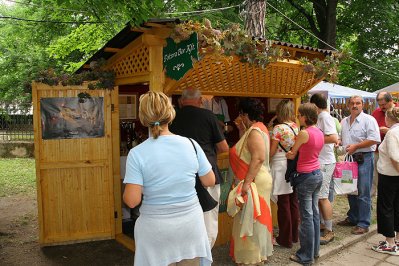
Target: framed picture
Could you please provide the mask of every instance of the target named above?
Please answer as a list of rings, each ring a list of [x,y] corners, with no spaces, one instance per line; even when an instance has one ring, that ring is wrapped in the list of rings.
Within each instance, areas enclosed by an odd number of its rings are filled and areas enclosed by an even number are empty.
[[[283,100],[283,98],[268,98],[268,111],[269,113],[276,112],[276,108],[279,102]]]
[[[119,115],[120,119],[133,119],[133,120],[137,119],[137,94],[128,94],[124,95],[119,95]]]
[[[86,99],[82,102],[80,98],[76,97],[58,97],[54,98],[40,98],[40,109],[42,132],[42,139],[48,140],[53,139],[66,139],[89,138],[95,138],[104,137],[105,130],[104,115],[104,102],[103,97],[93,97]]]

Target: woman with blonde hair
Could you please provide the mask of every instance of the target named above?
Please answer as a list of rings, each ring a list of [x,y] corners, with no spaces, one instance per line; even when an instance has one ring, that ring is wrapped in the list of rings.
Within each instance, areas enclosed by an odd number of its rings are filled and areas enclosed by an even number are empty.
[[[286,153],[291,149],[294,144],[299,131],[298,127],[295,122],[294,106],[292,101],[288,100],[283,100],[276,106],[276,114],[279,124],[274,127],[271,137],[270,159],[271,163],[271,172],[273,179],[273,196],[277,196],[277,214],[279,230],[279,234],[276,240],[279,245],[284,247],[291,248],[294,243],[298,242],[299,211],[297,195],[290,184],[286,182],[285,175],[287,168],[287,162]]]
[[[135,207],[142,201],[140,209],[140,215],[135,224],[134,232],[136,248],[134,264],[154,266],[163,265],[211,265],[212,259],[211,251],[204,222],[203,212],[198,200],[195,189],[195,177],[197,172],[204,186],[213,186],[215,182],[215,177],[211,167],[201,147],[194,141],[171,133],[168,126],[175,117],[175,111],[167,96],[163,93],[150,91],[140,97],[139,112],[139,118],[141,123],[150,129],[150,137],[145,141],[131,150],[128,155],[124,182],[126,186],[123,197],[125,203],[131,208]]]
[[[385,237],[385,241],[380,241],[379,245],[373,246],[372,249],[377,252],[399,256],[399,151],[399,107],[394,107],[394,108],[386,111],[385,121],[387,126],[389,129],[383,141],[379,146],[379,158],[377,163],[378,179],[377,210],[377,231]]]

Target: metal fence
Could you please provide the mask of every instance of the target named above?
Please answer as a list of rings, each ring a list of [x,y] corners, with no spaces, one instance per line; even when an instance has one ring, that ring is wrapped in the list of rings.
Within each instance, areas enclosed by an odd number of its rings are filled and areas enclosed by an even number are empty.
[[[0,141],[33,141],[33,119],[31,102],[27,104],[21,104],[17,105],[7,104],[2,104],[0,107]]]

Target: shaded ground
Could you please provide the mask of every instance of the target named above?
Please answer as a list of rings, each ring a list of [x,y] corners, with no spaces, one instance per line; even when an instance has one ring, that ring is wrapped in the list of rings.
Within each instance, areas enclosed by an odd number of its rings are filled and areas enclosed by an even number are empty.
[[[40,248],[38,242],[37,207],[35,195],[18,195],[9,197],[0,197],[0,265],[133,265],[134,254],[115,241],[111,240],[69,245]],[[298,248],[298,244],[291,249],[276,247],[274,254],[266,265],[285,265],[289,263],[289,256]],[[234,265],[228,255],[229,248],[226,244],[225,246],[213,248],[214,265]],[[343,197],[338,197],[334,206],[334,223],[344,218],[347,208],[347,200]],[[350,228],[335,226],[336,239],[328,245],[338,245],[342,239],[350,235]],[[374,212],[373,210],[373,221],[375,222]]]

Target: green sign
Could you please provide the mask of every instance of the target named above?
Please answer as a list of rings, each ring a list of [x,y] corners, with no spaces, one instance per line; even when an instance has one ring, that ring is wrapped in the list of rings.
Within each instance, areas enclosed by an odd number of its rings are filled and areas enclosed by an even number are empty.
[[[166,75],[172,79],[177,80],[181,79],[185,73],[193,67],[193,59],[198,60],[198,38],[196,33],[193,33],[188,40],[182,41],[180,43],[176,43],[170,38],[167,39],[167,46],[163,50],[163,63],[166,70]]]

